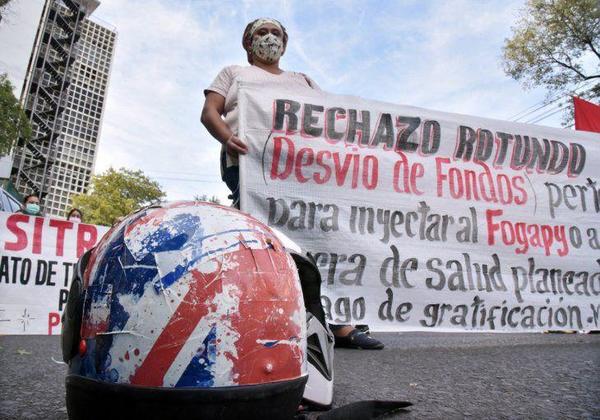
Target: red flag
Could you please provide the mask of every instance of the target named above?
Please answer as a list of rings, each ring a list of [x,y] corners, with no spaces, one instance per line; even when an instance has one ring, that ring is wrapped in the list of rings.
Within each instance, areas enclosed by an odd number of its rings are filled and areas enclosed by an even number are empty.
[[[573,98],[574,104],[575,126],[576,130],[588,131],[600,133],[600,106],[574,96]]]

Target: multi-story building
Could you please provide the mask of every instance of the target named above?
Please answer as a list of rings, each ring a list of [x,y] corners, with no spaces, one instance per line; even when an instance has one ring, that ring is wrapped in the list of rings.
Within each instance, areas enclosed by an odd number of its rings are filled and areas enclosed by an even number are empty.
[[[98,0],[46,0],[24,83],[21,100],[34,129],[34,135],[28,143],[21,142],[14,152],[12,180],[22,194],[37,193],[41,198],[46,215],[62,216],[70,208],[72,195],[85,192],[93,172],[116,38],[115,30],[89,16],[99,5]]]

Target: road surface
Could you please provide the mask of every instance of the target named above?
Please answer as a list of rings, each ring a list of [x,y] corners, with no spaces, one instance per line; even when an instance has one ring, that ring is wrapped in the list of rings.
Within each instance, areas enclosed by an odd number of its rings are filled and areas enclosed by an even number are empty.
[[[366,351],[338,349],[335,354],[335,405],[341,405],[364,399],[395,399],[412,401],[415,405],[407,412],[387,417],[403,419],[500,418],[564,419],[600,418],[600,335],[562,334],[405,333],[401,334],[377,333],[376,337],[385,342],[386,348],[380,351]],[[61,363],[60,338],[56,336],[1,336],[0,341],[0,419],[67,419],[64,398],[64,378],[66,366]]]

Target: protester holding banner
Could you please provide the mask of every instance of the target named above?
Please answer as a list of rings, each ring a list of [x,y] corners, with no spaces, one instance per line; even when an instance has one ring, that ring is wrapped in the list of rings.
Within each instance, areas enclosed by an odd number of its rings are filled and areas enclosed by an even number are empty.
[[[34,194],[29,194],[24,198],[22,208],[18,212],[33,216],[43,216],[43,213],[41,212],[40,201],[38,196]]]
[[[280,59],[287,47],[288,35],[284,26],[278,20],[267,18],[258,18],[247,25],[242,38],[242,45],[247,54],[247,59],[251,66],[229,66],[222,69],[213,82],[204,92],[206,98],[201,117],[202,123],[214,138],[222,144],[221,157],[221,170],[222,178],[232,192],[233,206],[239,209],[239,166],[238,155],[247,153],[248,149],[244,140],[238,137],[238,82],[256,82],[296,91],[304,89],[320,89],[314,81],[303,73],[281,70]],[[380,349],[384,347],[382,343],[366,334],[347,325],[332,325],[337,345],[341,347],[371,349]]]
[[[320,89],[315,82],[304,74],[295,72],[282,70],[279,65],[280,59],[284,53],[287,45],[288,37],[285,27],[276,19],[263,18],[252,21],[248,24],[243,35],[242,42],[250,66],[231,65],[221,70],[213,82],[204,92],[206,99],[202,112],[201,121],[212,136],[222,144],[221,159],[221,176],[231,191],[235,207],[239,208],[239,171],[238,154],[244,154],[248,151],[244,141],[238,137],[238,82],[258,82],[293,89]]]

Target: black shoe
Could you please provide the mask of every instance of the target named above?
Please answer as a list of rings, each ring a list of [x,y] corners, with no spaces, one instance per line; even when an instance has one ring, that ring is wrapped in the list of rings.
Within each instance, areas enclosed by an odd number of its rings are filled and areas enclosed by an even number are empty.
[[[338,348],[362,349],[369,350],[379,350],[384,348],[384,344],[361,331],[355,329],[347,335],[342,337],[335,336],[335,347]]]
[[[358,324],[360,325],[355,325],[355,327],[354,328],[368,335],[370,335],[370,330],[368,325],[364,324]]]

